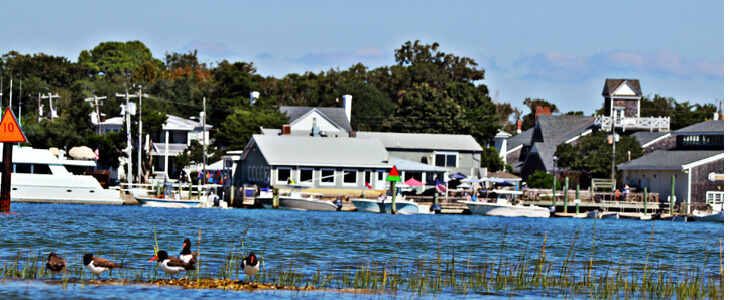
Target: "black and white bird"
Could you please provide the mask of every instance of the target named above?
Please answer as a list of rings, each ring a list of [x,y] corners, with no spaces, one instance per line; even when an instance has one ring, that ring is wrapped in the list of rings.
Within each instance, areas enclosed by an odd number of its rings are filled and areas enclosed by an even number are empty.
[[[243,270],[245,274],[249,275],[249,281],[252,276],[253,276],[258,273],[260,265],[260,263],[253,252],[243,259],[241,263],[241,267]]]
[[[158,251],[156,256],[151,259],[150,261],[157,259],[158,264],[164,272],[168,274],[172,277],[173,275],[177,274],[186,270],[195,270],[195,265],[193,264],[187,263],[178,258],[173,257],[169,257],[167,251]]]
[[[184,241],[184,245],[183,248],[178,257],[180,260],[186,263],[192,264],[196,264],[197,260],[197,255],[196,253],[191,251],[191,242],[187,237]]]
[[[66,271],[66,261],[55,253],[51,252],[48,256],[47,262],[46,264],[46,268],[52,275],[56,275]]]
[[[122,264],[115,263],[103,258],[98,257],[94,257],[92,253],[86,253],[83,257],[83,262],[87,269],[97,276],[97,279],[100,274],[104,272],[109,271],[115,268],[123,268]]]

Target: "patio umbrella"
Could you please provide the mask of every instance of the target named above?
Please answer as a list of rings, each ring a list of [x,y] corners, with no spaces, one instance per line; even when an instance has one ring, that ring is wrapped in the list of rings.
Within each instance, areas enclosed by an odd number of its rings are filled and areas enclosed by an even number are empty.
[[[486,181],[491,182],[497,183],[505,181],[504,180],[499,178],[493,177],[491,177],[486,180]]]
[[[452,179],[462,179],[467,178],[467,176],[461,173],[458,172],[450,175],[449,174],[449,178]]]
[[[466,180],[461,181],[463,182],[468,183],[476,183],[483,182],[479,179],[475,178],[470,178]]]
[[[472,184],[465,182],[460,184],[456,187],[459,188],[472,188]]]
[[[511,183],[506,181],[501,181],[503,182],[498,182],[494,184],[497,186],[513,186],[515,185]]]
[[[95,151],[90,148],[85,146],[80,146],[82,147],[75,147],[71,148],[68,153],[71,157],[79,159],[95,159],[96,157],[95,153],[93,152]]]
[[[412,187],[415,186],[422,186],[425,184],[413,178],[411,178],[407,180],[406,179],[405,184]]]

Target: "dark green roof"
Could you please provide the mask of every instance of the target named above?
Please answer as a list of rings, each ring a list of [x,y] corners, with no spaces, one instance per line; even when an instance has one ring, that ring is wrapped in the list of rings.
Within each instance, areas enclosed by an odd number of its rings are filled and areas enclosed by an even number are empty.
[[[658,169],[681,170],[682,166],[721,154],[724,152],[720,150],[658,150],[630,162],[623,163],[616,166],[621,170],[636,169],[640,170],[653,169]]]

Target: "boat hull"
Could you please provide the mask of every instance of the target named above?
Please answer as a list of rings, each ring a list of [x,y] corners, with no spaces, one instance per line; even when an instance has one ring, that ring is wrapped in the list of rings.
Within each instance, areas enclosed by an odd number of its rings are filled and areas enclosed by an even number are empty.
[[[385,209],[383,203],[376,200],[368,199],[350,199],[351,203],[356,207],[358,212],[362,212],[381,213],[385,212]]]
[[[724,211],[720,211],[720,212],[714,214],[704,215],[695,214],[694,219],[695,217],[695,221],[710,222],[719,222],[724,223]]]
[[[396,214],[403,214],[407,215],[416,214],[427,214],[434,213],[429,210],[430,206],[418,204],[414,202],[410,201],[400,201],[396,200]],[[382,203],[384,209],[384,213],[391,214],[392,212],[392,201],[386,201]]]
[[[18,202],[49,203],[88,204],[122,205],[124,201],[121,197],[119,191],[113,190],[103,189],[93,177],[82,175],[57,176],[53,175],[33,174],[15,174],[14,172],[11,187],[11,201]]]
[[[196,200],[179,200],[159,198],[145,197],[136,197],[135,199],[141,204],[146,206],[163,207],[183,208],[206,207],[204,201]]]
[[[279,198],[279,208],[298,210],[325,211],[337,211],[337,207],[334,203],[327,201],[314,198],[283,197],[285,196]]]
[[[493,203],[479,202],[459,201],[462,203],[466,204],[472,214],[492,216],[517,217],[535,217],[548,218],[550,217],[550,213],[549,209],[532,205],[530,206],[515,205],[507,204],[508,205]]]

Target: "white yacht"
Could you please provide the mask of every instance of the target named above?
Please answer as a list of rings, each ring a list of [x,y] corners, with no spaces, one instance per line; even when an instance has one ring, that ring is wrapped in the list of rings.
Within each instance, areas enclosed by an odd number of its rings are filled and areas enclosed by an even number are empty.
[[[61,203],[122,205],[124,202],[120,195],[119,191],[104,189],[94,177],[89,175],[75,175],[67,170],[65,166],[86,167],[92,167],[96,165],[94,161],[84,160],[59,159],[48,150],[14,146],[13,151],[13,173],[11,177],[11,201],[20,202]]]

